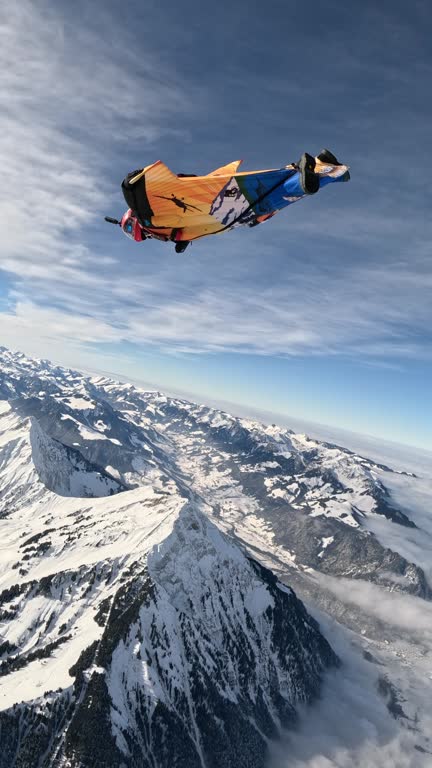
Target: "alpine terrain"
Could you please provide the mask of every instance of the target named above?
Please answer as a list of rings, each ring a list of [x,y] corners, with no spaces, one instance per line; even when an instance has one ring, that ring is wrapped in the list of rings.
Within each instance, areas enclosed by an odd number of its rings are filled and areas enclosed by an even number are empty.
[[[344,746],[349,761],[376,742],[381,751],[370,760],[375,766],[390,747],[405,760],[404,765],[432,765],[428,714],[422,703],[430,693],[432,625],[430,575],[420,553],[430,531],[398,495],[400,488],[415,488],[423,479],[330,443],[320,442],[277,425],[268,425],[100,376],[89,376],[0,348],[0,768],[227,768],[313,765],[314,754],[335,748],[324,739],[305,751],[302,733],[319,713],[330,688],[358,673],[367,707],[374,706],[375,737],[357,727],[357,743]]]

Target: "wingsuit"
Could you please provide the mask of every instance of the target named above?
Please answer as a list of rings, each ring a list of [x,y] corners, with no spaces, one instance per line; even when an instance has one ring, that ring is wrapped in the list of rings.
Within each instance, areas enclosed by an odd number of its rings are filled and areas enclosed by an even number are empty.
[[[330,183],[350,180],[349,167],[341,164],[329,150],[323,150],[315,158],[305,152],[297,163],[292,163],[279,169],[240,172],[239,167],[242,161],[234,161],[204,176],[189,174],[175,174],[161,161],[129,173],[122,183],[122,189],[128,208],[120,221],[106,217],[108,221],[120,224],[125,235],[138,242],[151,238],[174,242],[176,252],[182,253],[192,240],[224,232],[238,226],[253,227],[269,219],[285,207],[307,196],[315,194],[322,188]]]

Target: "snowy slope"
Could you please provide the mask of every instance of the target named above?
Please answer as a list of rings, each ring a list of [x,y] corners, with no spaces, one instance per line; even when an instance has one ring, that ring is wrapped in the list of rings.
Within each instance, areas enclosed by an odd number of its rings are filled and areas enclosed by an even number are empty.
[[[226,413],[154,392],[146,393],[128,385],[97,378],[91,383],[134,424],[149,425],[165,437],[167,451],[188,488],[207,501],[220,525],[235,535],[262,558],[272,551],[284,567],[311,568],[336,575],[370,579],[426,597],[431,594],[422,569],[405,559],[397,552],[382,546],[376,537],[370,534],[373,522],[380,519],[414,530],[415,524],[390,495],[384,483],[386,476],[394,474],[390,468],[335,445],[315,441],[286,429],[232,416]]]
[[[251,552],[263,558],[271,551],[287,567],[294,569],[312,569],[329,574],[368,579],[426,597],[431,594],[422,569],[398,552],[381,544],[385,537],[372,534],[394,522],[406,537],[402,528],[416,530],[408,509],[403,510],[386,489],[386,477],[397,476],[390,468],[335,445],[319,442],[281,427],[238,418],[226,413],[101,377],[88,378],[77,372],[50,365],[45,361],[34,361],[3,349],[0,355],[0,390],[18,412],[42,430],[45,445],[52,439],[47,455],[54,446],[66,455],[68,465],[73,465],[73,482],[66,480],[69,472],[59,471],[56,483],[44,475],[46,485],[59,493],[85,495],[80,461],[88,462],[87,469],[100,474],[97,491],[90,482],[94,495],[140,486],[146,482],[178,487],[185,496],[199,498],[207,502],[217,523],[248,546]],[[74,490],[75,481],[82,486]]]
[[[77,513],[69,505],[41,539],[35,533],[24,542],[24,551],[35,547],[26,580],[5,587],[0,595],[3,645],[0,730],[2,749],[1,766],[13,766],[12,757],[18,754],[22,765],[35,765],[46,754],[69,766],[134,766],[203,764],[217,749],[221,765],[264,765],[268,737],[276,737],[279,727],[295,721],[295,705],[317,696],[323,669],[338,660],[292,591],[278,584],[271,573],[252,563],[211,524],[201,512],[175,495],[163,498],[146,488],[124,494],[132,497],[127,508],[119,504],[120,496],[110,499],[108,509],[100,503],[85,515],[87,535],[65,548],[62,539],[65,518]],[[91,513],[101,516],[111,535],[104,541],[96,519],[90,525]],[[255,762],[243,763],[241,755],[253,745]],[[45,716],[45,728],[41,735],[38,713]],[[51,552],[39,548],[50,536]],[[25,758],[28,743],[32,743],[31,758]],[[56,712],[53,723],[49,718],[53,706]]]
[[[267,425],[102,377],[90,377],[0,349],[0,718],[1,768],[116,766],[148,768],[163,766],[264,766],[268,743],[283,725],[293,725],[299,704],[310,702],[320,691],[323,669],[337,665],[337,658],[291,589],[277,580],[262,562],[312,604],[331,614],[360,635],[359,647],[373,648],[379,659],[380,698],[395,702],[391,680],[396,679],[411,708],[410,723],[421,721],[421,711],[414,695],[413,671],[409,683],[385,644],[396,642],[395,637],[373,614],[364,584],[377,599],[413,600],[412,616],[431,594],[421,555],[422,518],[387,490],[402,481],[412,488],[423,481],[332,444],[320,442],[275,425]],[[429,648],[415,635],[397,640],[394,653],[407,661],[406,648],[419,643],[419,654],[411,668],[419,671]],[[424,695],[420,681],[414,690]]]
[[[271,573],[251,560],[210,521],[211,511],[186,485],[170,457],[166,439],[147,424],[129,427],[129,421],[116,415],[108,404],[86,393],[95,386],[84,380],[78,405],[68,393],[68,378],[76,385],[76,375],[56,370],[11,356],[2,368],[2,392],[10,397],[0,401],[1,566],[0,586],[0,766],[135,766],[208,765],[217,756],[216,764],[265,766],[268,739],[277,737],[281,727],[295,722],[297,704],[311,701],[319,693],[323,670],[339,661],[293,591],[279,583]],[[77,427],[63,429],[65,401]],[[106,445],[106,452],[91,453],[94,443]],[[89,437],[95,430],[102,439]]]
[[[225,539],[193,506],[186,505],[176,522],[172,534],[149,554],[147,566],[134,576],[133,583],[116,596],[90,667],[90,678],[78,710],[67,731],[64,750],[71,765],[90,766],[96,755],[101,764],[115,766],[224,765],[229,766],[264,765],[267,749],[266,739],[277,736],[278,726],[295,721],[295,705],[316,696],[323,667],[336,662],[336,658],[292,592],[278,584],[272,575],[247,561],[242,553]],[[97,739],[90,717],[100,718],[101,708],[111,724],[110,732]],[[127,612],[127,622],[119,620]]]
[[[226,413],[101,377],[88,378],[77,372],[53,366],[45,361],[34,361],[3,349],[0,355],[0,390],[22,415],[36,420],[45,434],[68,449],[77,451],[83,459],[127,488],[137,487],[144,482],[175,482],[185,495],[194,494],[207,501],[220,524],[261,556],[270,549],[288,563],[332,574],[366,578],[427,597],[430,591],[421,569],[386,547],[372,533],[376,520],[385,519],[407,528],[416,528],[414,523],[389,494],[383,481],[393,473],[390,468],[335,445],[319,442],[281,427],[238,418]]]

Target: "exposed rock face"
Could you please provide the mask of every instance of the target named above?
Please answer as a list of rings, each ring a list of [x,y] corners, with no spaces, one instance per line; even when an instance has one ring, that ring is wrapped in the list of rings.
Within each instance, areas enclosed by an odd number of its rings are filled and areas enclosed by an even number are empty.
[[[90,766],[95,747],[94,731],[82,723],[105,706],[105,718],[110,721],[118,760],[111,765],[151,766],[188,765],[264,765],[267,738],[276,738],[279,723],[287,725],[295,721],[295,703],[311,700],[318,693],[322,669],[337,662],[336,657],[294,594],[277,583],[271,573],[251,563],[199,514],[188,508],[180,516],[171,535],[149,558],[149,566],[116,596],[104,632],[93,661],[97,666],[80,708],[73,719],[66,741],[66,754],[79,765]],[[96,746],[103,753],[107,746],[105,739]]]
[[[35,661],[68,659],[67,647],[73,645],[75,627],[60,625],[61,613],[55,614],[56,597],[70,584],[76,585],[75,606],[80,600],[82,613],[97,601],[93,643],[86,647],[69,670],[75,687],[47,695],[32,704],[17,704],[0,715],[1,767],[49,765],[88,766],[189,766],[264,766],[268,739],[276,738],[280,727],[294,724],[297,704],[311,701],[318,695],[323,670],[339,662],[316,624],[290,589],[280,584],[270,571],[250,560],[192,505],[184,505],[169,536],[150,551],[146,564],[139,559],[123,572],[111,597],[100,600],[103,584],[109,582],[112,572],[107,566],[61,574],[12,589],[0,596],[4,605],[14,604],[18,616],[43,595],[52,610],[38,649],[21,655],[11,646],[0,670],[5,678],[25,668],[29,677]],[[55,642],[47,640],[54,628],[59,636]]]
[[[49,437],[42,429],[37,421],[33,418],[30,431],[30,438],[32,453],[32,460],[39,478],[46,488],[61,496],[84,497],[97,497],[109,495],[126,490],[125,486],[101,468],[85,459],[79,451]]]

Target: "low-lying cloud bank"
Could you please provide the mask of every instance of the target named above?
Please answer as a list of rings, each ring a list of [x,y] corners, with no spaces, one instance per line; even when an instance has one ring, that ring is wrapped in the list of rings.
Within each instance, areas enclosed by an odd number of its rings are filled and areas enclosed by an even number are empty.
[[[430,715],[430,681],[423,674],[422,670],[409,665],[401,668],[399,660],[393,661],[391,650],[387,657],[377,656],[376,663],[364,659],[360,643],[354,640],[354,635],[330,620],[320,615],[321,627],[343,662],[341,669],[327,675],[320,702],[301,713],[300,728],[295,732],[286,734],[281,742],[272,752],[268,768],[378,768],[429,768],[432,764],[432,746],[427,736],[432,730],[432,719]],[[388,710],[389,697],[378,690],[379,679],[395,684],[395,692],[403,714],[397,719]],[[354,597],[362,606],[368,594],[362,585]],[[418,626],[421,622],[415,608],[413,614]],[[405,611],[412,598],[402,601]],[[382,614],[387,616],[390,600]],[[408,621],[408,612],[401,621]]]

